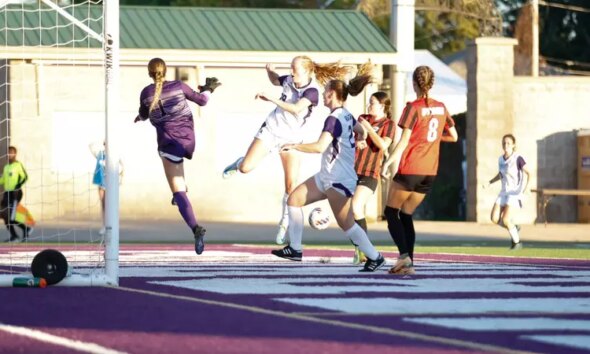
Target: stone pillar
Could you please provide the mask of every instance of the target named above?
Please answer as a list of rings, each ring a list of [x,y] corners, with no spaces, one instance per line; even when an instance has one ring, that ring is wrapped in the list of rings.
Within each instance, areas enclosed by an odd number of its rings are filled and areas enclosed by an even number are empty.
[[[498,172],[498,158],[502,152],[501,147],[501,138],[504,134],[512,132],[514,123],[513,102],[513,83],[514,47],[517,43],[516,39],[507,38],[485,37],[476,39],[468,43],[467,54],[467,83],[468,87],[467,110],[467,220],[482,222],[490,222],[489,217],[491,208],[497,195],[492,191],[482,189],[481,185],[495,176]]]

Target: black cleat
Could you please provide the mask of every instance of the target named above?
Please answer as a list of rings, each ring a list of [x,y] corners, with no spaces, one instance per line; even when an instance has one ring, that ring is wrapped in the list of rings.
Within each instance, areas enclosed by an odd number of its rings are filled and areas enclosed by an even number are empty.
[[[199,255],[203,253],[205,245],[204,242],[204,237],[206,230],[202,227],[198,225],[193,229],[194,234],[195,246],[195,253]]]
[[[283,248],[278,250],[272,250],[271,253],[276,256],[282,258],[288,259],[294,261],[301,261],[302,259],[302,253],[301,251],[297,251],[290,247],[290,245],[288,245]]]
[[[367,258],[367,260],[363,268],[358,271],[360,272],[373,272],[377,270],[385,265],[385,261],[384,257],[380,254],[376,260],[372,260]]]
[[[513,241],[511,244],[510,250],[521,250],[523,246],[522,247],[522,242],[514,243]]]

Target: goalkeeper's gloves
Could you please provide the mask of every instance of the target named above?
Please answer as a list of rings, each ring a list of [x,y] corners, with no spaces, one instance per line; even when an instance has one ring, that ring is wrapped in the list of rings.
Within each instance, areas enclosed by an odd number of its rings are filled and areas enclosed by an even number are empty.
[[[212,93],[213,93],[215,89],[221,85],[221,82],[215,77],[208,77],[207,76],[205,85],[200,86],[200,90],[201,92],[205,91],[209,91]]]

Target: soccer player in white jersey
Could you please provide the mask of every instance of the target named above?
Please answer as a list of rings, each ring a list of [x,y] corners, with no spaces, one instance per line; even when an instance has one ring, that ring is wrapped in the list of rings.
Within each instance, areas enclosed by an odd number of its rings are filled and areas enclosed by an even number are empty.
[[[514,212],[522,207],[522,203],[521,199],[522,195],[527,189],[530,177],[524,158],[515,152],[516,140],[512,134],[507,134],[502,139],[502,145],[504,152],[499,158],[498,164],[499,168],[499,173],[486,184],[482,188],[486,188],[496,181],[501,180],[502,186],[491,212],[491,221],[507,229],[512,240],[511,249],[518,249],[522,248],[522,244],[520,240],[518,226],[514,223],[513,218]]]
[[[272,65],[267,64],[266,69],[269,80],[273,85],[282,87],[282,95],[277,99],[266,93],[257,93],[256,98],[273,103],[276,107],[269,114],[250,145],[245,156],[239,158],[223,170],[223,178],[228,178],[237,173],[249,173],[271,152],[279,152],[282,145],[290,143],[300,143],[305,140],[301,129],[311,116],[313,111],[320,103],[319,85],[324,84],[331,79],[341,79],[348,73],[349,69],[336,63],[322,64],[315,63],[308,56],[297,56],[292,61],[290,75],[280,76],[276,73]],[[284,244],[289,220],[286,205],[288,197],[296,185],[300,161],[297,153],[293,151],[280,152],[284,175],[285,194],[282,201],[283,209],[276,238],[277,244]]]
[[[325,121],[323,130],[319,138],[316,142],[304,144],[287,144],[282,147],[282,151],[290,151],[295,150],[307,153],[322,153],[321,168],[319,172],[297,187],[290,195],[287,202],[289,211],[288,245],[281,249],[271,251],[275,256],[295,261],[302,261],[303,206],[322,200],[327,198],[338,224],[355,246],[365,253],[367,260],[364,267],[361,271],[370,272],[377,270],[385,264],[385,260],[371,243],[365,232],[354,220],[352,209],[352,195],[357,183],[357,175],[354,168],[355,160],[355,133],[364,140],[367,135],[362,125],[357,123],[354,117],[344,106],[348,95],[357,96],[372,80],[372,76],[365,69],[347,84],[340,80],[331,80],[325,87],[323,95],[324,105],[330,109],[331,113]]]

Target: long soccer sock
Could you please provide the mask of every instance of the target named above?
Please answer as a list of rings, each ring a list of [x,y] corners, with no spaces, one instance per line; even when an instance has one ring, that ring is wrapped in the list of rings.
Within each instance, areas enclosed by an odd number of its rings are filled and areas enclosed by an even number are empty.
[[[351,228],[345,231],[346,235],[354,244],[358,246],[361,251],[371,260],[375,260],[379,257],[379,253],[372,244],[369,239],[367,235],[364,231],[359,225],[355,223]]]
[[[508,230],[513,243],[519,243],[520,241],[519,237],[519,233],[516,226],[514,226],[508,229]]]
[[[399,216],[403,226],[406,237],[408,249],[409,257],[413,260],[415,242],[416,236],[412,216],[411,214],[406,214],[400,211]]]
[[[361,218],[363,219],[358,219],[354,221],[368,234],[367,223],[365,218]]]
[[[409,250],[406,239],[405,231],[399,215],[400,210],[396,208],[386,207],[384,213],[387,220],[388,225],[388,229],[391,236],[398,249],[400,256],[407,254],[409,254]]]
[[[303,212],[303,208],[300,207],[288,206],[289,222],[289,226],[287,231],[289,239],[289,246],[297,251],[302,251],[303,218],[304,220]]]
[[[172,194],[178,207],[180,213],[184,220],[192,231],[197,225],[197,221],[191,204],[187,196],[186,192],[176,192]]]
[[[289,194],[285,193],[283,197],[282,204],[282,216],[280,221],[280,225],[286,227],[284,228],[288,228],[289,222],[289,214],[287,204]]]

